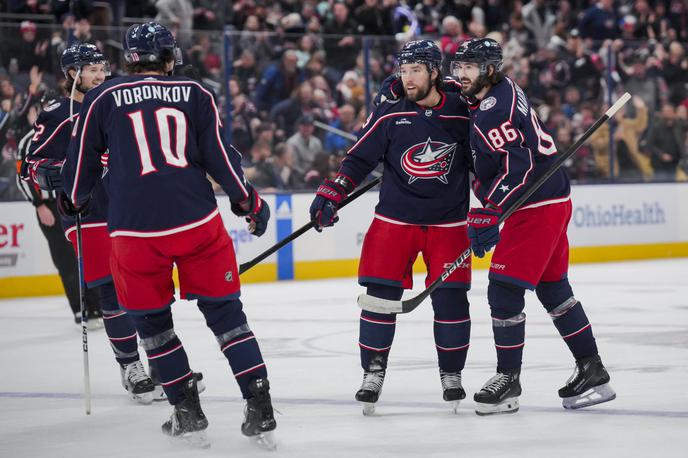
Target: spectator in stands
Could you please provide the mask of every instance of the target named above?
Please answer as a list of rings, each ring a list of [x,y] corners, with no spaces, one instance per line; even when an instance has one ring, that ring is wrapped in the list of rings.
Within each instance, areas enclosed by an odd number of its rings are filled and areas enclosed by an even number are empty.
[[[33,66],[37,66],[42,70],[46,69],[47,62],[46,55],[49,44],[47,40],[39,38],[37,34],[37,25],[33,22],[26,20],[20,23],[19,28],[19,38],[14,35],[4,38],[8,40],[8,47],[4,57],[4,64],[10,73],[17,72],[23,73],[29,71]],[[17,64],[12,65],[13,59]]]
[[[279,102],[288,98],[297,86],[301,84],[305,79],[303,71],[297,68],[298,57],[294,50],[286,50],[279,62],[271,65],[264,71],[256,90],[255,98],[256,104],[259,110],[267,112],[275,105]]]
[[[338,117],[330,123],[331,127],[338,129],[355,137],[357,122],[357,110],[350,104],[345,104],[338,108]],[[334,132],[328,132],[325,137],[324,144],[325,151],[329,153],[333,153],[337,151],[348,150],[356,141]]]
[[[588,38],[594,41],[601,41],[607,39],[614,39],[619,36],[618,21],[617,15],[613,6],[613,0],[601,0],[586,10],[585,11],[578,25],[582,38]]]
[[[220,13],[225,6],[225,2],[221,0],[194,0],[193,21],[193,30],[220,30],[222,25],[218,13]]]
[[[298,173],[303,175],[310,167],[316,155],[323,152],[323,146],[321,141],[314,135],[314,118],[310,115],[305,115],[297,121],[298,128],[297,132],[288,139],[286,143],[293,147],[295,156],[293,168]]]
[[[648,143],[652,156],[652,165],[654,169],[654,176],[655,180],[670,181],[676,180],[679,163],[686,153],[686,135],[688,131],[688,126],[685,119],[678,119],[675,107],[668,103],[663,103],[661,111],[648,135]]]
[[[590,138],[590,143],[593,148],[597,169],[603,177],[621,179],[625,181],[651,180],[653,173],[649,158],[639,150],[639,139],[647,127],[648,119],[648,112],[647,107],[642,98],[634,96],[632,100],[632,110],[628,105],[615,117],[616,125],[614,133],[615,154],[613,162],[614,166],[613,174],[610,170],[609,136],[610,134],[609,123],[603,124]],[[633,109],[636,115],[632,118],[629,114]]]
[[[362,4],[355,9],[353,14],[354,22],[358,25],[356,30],[359,35],[391,35],[391,28],[390,17],[381,9],[380,0],[364,0]]]
[[[304,114],[311,114],[316,106],[313,95],[313,88],[310,82],[305,81],[296,89],[291,97],[274,105],[270,111],[270,119],[276,124],[278,128],[283,130],[287,136],[291,136],[296,128],[295,120]]]
[[[443,75],[449,75],[449,65],[460,44],[468,38],[468,35],[464,34],[463,25],[456,17],[450,15],[445,17],[442,21],[442,34],[439,46],[444,56],[443,63]]]
[[[279,190],[286,190],[301,189],[303,186],[303,179],[294,169],[294,164],[295,156],[293,147],[289,143],[281,142],[276,145],[271,156],[269,161],[272,167],[274,180],[273,187]]]
[[[323,33],[327,35],[334,35],[341,36],[341,38],[326,37],[324,41],[324,48],[326,52],[327,61],[327,65],[339,75],[338,80],[345,71],[354,67],[356,58],[360,45],[355,36],[357,32],[357,26],[349,15],[349,8],[344,2],[335,2],[332,8],[332,18],[323,26]]]
[[[669,102],[676,105],[680,103],[688,97],[688,60],[685,56],[685,52],[682,44],[676,41],[669,43],[669,50],[668,55],[662,55],[661,74],[668,87],[669,95]]]
[[[260,191],[273,187],[275,180],[271,164],[267,161],[271,154],[271,149],[269,145],[261,142],[255,142],[250,149],[248,161],[243,165],[246,178],[250,181],[252,185]]]
[[[241,30],[238,42],[238,48],[242,53],[247,50],[252,53],[257,62],[266,62],[272,60],[273,54],[270,43],[270,36],[266,31],[264,26],[256,15],[249,15],[246,20]],[[262,71],[262,68],[257,69]]]
[[[545,0],[532,0],[522,7],[521,13],[525,27],[533,34],[537,48],[545,48],[549,43],[554,31],[554,27],[557,19],[551,8],[546,4]]]
[[[155,18],[155,21],[167,27],[173,34],[182,49],[188,49],[191,45],[191,39],[194,9],[190,0],[157,0],[155,4],[158,12]]]
[[[580,92],[582,100],[598,100],[601,90],[600,81],[602,77],[602,63],[598,55],[590,51],[586,43],[581,37],[578,29],[572,29],[569,34],[566,45],[566,49],[562,58],[568,62],[570,70],[570,78],[571,84],[577,87]]]

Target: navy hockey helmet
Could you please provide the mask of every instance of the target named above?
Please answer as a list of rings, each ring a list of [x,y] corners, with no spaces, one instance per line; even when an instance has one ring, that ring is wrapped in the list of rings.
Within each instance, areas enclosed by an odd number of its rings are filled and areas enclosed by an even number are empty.
[[[109,64],[103,54],[95,45],[88,43],[75,43],[64,50],[60,58],[60,62],[61,68],[66,77],[69,77],[68,71],[71,69],[79,70],[86,65],[105,64],[105,74],[109,76]]]
[[[463,42],[456,52],[451,67],[451,75],[457,76],[455,69],[458,62],[469,62],[479,64],[480,74],[486,76],[488,69],[488,65],[494,66],[496,72],[500,72],[503,65],[503,55],[501,46],[496,40],[489,38],[475,38]]]
[[[438,46],[431,40],[417,40],[406,43],[398,53],[397,56],[397,62],[400,67],[403,64],[419,63],[426,64],[429,72],[433,70],[440,70],[442,58],[441,52]]]
[[[181,52],[172,33],[164,26],[155,22],[148,22],[141,24],[135,24],[129,27],[124,36],[123,41],[124,57],[126,62],[130,64],[139,62],[144,63],[166,62],[172,60],[178,65],[182,64],[182,57]]]

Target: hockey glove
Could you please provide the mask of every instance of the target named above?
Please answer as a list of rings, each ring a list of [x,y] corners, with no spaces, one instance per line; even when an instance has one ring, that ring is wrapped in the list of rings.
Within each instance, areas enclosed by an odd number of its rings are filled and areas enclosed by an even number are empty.
[[[29,172],[32,180],[44,191],[53,191],[59,193],[63,188],[63,182],[61,174],[62,165],[64,161],[60,161],[45,158],[38,161],[29,166]]]
[[[373,105],[376,107],[385,102],[396,102],[404,94],[403,87],[401,80],[396,74],[392,74],[385,79],[381,85],[380,89],[373,101]]]
[[[57,198],[57,206],[59,213],[63,216],[67,218],[74,218],[78,215],[81,215],[83,217],[87,215],[89,210],[90,200],[85,203],[79,207],[75,206],[67,195],[63,192],[59,192]]]
[[[311,221],[313,221],[316,231],[321,232],[324,227],[333,226],[339,219],[337,212],[338,207],[342,200],[346,198],[350,190],[355,187],[352,182],[342,175],[338,175],[334,180],[327,179],[321,184],[317,190],[316,195],[310,207],[310,211]]]
[[[265,233],[270,217],[270,211],[269,207],[253,188],[250,188],[250,197],[240,203],[231,203],[231,211],[238,216],[244,217],[249,224],[249,232],[255,236],[260,237]]]
[[[476,257],[481,258],[495,246],[500,239],[498,219],[503,211],[499,208],[472,208],[468,214],[468,234],[471,244],[471,248]]]

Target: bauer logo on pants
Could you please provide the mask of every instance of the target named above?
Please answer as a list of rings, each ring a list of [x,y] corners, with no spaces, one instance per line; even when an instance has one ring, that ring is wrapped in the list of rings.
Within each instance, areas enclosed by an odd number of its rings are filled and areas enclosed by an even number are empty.
[[[225,273],[225,281],[230,282],[234,281],[233,280],[233,275],[232,271],[229,271]]]
[[[436,178],[444,184],[448,183],[446,176],[449,172],[457,145],[456,143],[448,144],[437,141],[432,141],[429,137],[426,141],[412,146],[403,153],[401,159],[401,168],[410,176],[409,185],[418,179],[432,179]]]

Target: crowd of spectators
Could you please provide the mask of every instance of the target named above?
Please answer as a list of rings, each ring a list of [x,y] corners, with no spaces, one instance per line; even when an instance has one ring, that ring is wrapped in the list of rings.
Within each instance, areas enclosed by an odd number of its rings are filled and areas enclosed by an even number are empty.
[[[68,2],[44,0],[0,1],[3,13],[52,15],[50,27],[13,16],[3,20],[0,31],[11,39],[0,41],[0,118],[0,177],[5,163],[12,160],[16,137],[29,130],[32,114],[26,102],[36,103],[41,92],[60,88],[59,53],[71,39],[97,43],[112,60],[113,73],[118,73],[120,29],[128,18],[154,18],[172,29],[185,52],[185,61],[196,67],[204,81],[215,89],[228,116],[232,142],[243,153],[248,176],[262,189],[309,189],[334,172],[370,112],[370,99],[386,76],[394,71],[394,54],[405,41],[420,37],[436,39],[448,63],[461,42],[472,37],[492,37],[504,44],[506,73],[522,87],[562,149],[573,143],[623,90],[635,95],[620,117],[602,127],[566,166],[576,182],[686,180],[688,110],[688,2],[680,0],[577,1],[415,0],[249,0],[219,1],[164,0],[95,2],[87,0]],[[222,27],[230,32],[229,80],[224,85]],[[33,95],[25,89],[40,75],[42,87]]]

